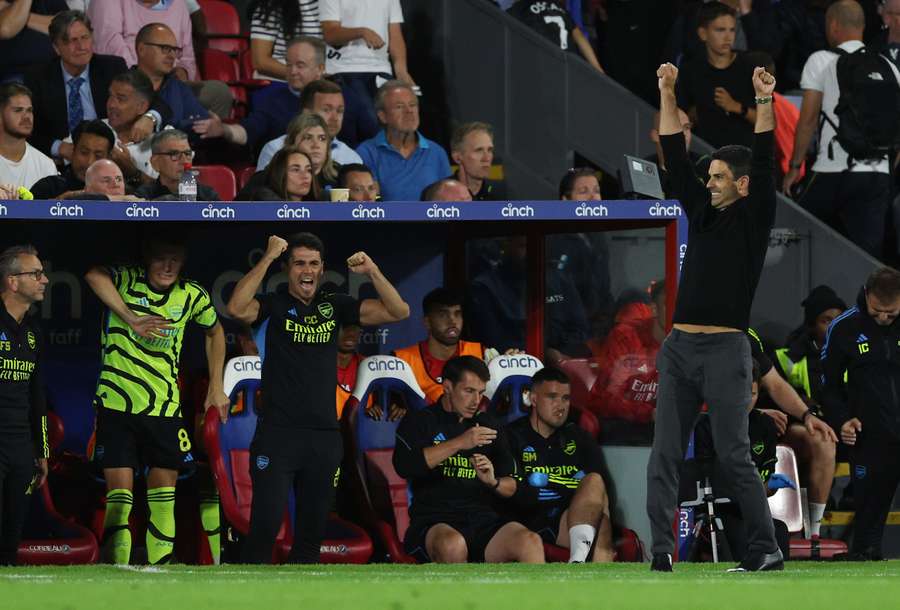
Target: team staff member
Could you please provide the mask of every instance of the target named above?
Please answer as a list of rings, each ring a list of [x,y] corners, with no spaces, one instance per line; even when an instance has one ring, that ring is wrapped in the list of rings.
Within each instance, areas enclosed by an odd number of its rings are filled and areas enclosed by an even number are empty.
[[[271,563],[273,547],[290,490],[294,490],[297,502],[294,543],[287,561],[294,563],[317,563],[328,513],[331,507],[337,470],[343,453],[335,410],[335,388],[337,384],[337,345],[340,326],[375,325],[406,319],[410,308],[365,252],[356,252],[347,261],[350,271],[368,276],[380,298],[357,301],[350,296],[320,291],[324,267],[324,246],[319,238],[309,233],[300,233],[287,240],[271,235],[264,255],[252,270],[239,281],[228,304],[228,314],[239,321],[258,326],[263,339],[262,393],[264,397],[251,450],[251,475],[253,483],[250,529],[242,554],[246,563]],[[269,266],[285,254],[288,292],[255,296]]]
[[[513,496],[517,483],[510,475],[516,474],[516,466],[498,422],[486,415],[476,415],[490,373],[481,359],[473,356],[460,356],[448,360],[443,370],[443,394],[438,402],[424,409],[408,412],[397,429],[393,462],[398,474],[409,481],[412,493],[411,520],[404,542],[406,551],[420,562],[433,561],[439,563],[500,562],[545,563],[541,538],[518,522],[508,522],[497,514],[494,508],[494,499]]]
[[[40,331],[34,319],[26,315],[31,305],[43,300],[48,280],[36,251],[32,246],[13,246],[0,253],[0,500],[0,565],[15,565],[17,550],[28,506],[27,494],[43,485],[47,475],[47,460],[49,453],[47,434],[46,401],[41,376],[42,343]]]
[[[168,236],[145,241],[143,266],[92,267],[85,276],[87,283],[106,307],[101,334],[102,365],[94,401],[97,412],[96,441],[92,458],[103,470],[107,488],[107,506],[104,521],[103,545],[106,559],[117,564],[128,564],[132,544],[128,520],[133,501],[134,470],[148,465],[147,496],[149,512],[146,540],[149,564],[167,563],[172,557],[175,534],[175,488],[178,470],[190,455],[191,443],[181,412],[178,382],[179,364],[185,329],[190,321],[204,329],[210,383],[203,408],[215,407],[224,422],[230,403],[222,388],[225,351],[225,337],[208,293],[200,284],[180,277],[186,254],[185,247]]]
[[[679,199],[689,221],[689,244],[684,261],[673,320],[673,329],[664,342],[658,357],[659,380],[654,441],[647,471],[647,508],[652,530],[652,571],[671,571],[675,540],[671,522],[677,503],[680,465],[701,403],[708,403],[718,464],[731,482],[748,528],[749,552],[736,570],[751,571],[783,569],[783,556],[777,545],[768,505],[750,456],[746,407],[750,401],[751,348],[742,330],[749,327],[749,313],[762,268],[775,213],[774,161],[772,95],[776,80],[762,68],[755,68],[752,79],[757,103],[754,149],[728,145],[713,152],[706,189],[701,186],[687,156],[675,96],[678,68],[664,63],[658,70],[661,105],[660,137],[670,176],[673,195]]]
[[[532,377],[531,392],[532,408],[530,414],[515,421],[507,429],[511,451],[517,461],[519,478],[515,499],[521,508],[516,512],[524,524],[548,542],[571,549],[569,563],[586,562],[596,537],[596,546],[590,560],[594,562],[610,562],[615,558],[607,492],[601,473],[602,455],[595,440],[569,420],[571,386],[569,378],[560,370],[548,367],[539,371]]]
[[[871,274],[859,294],[855,305],[834,320],[828,330],[822,352],[822,366],[824,381],[822,392],[823,406],[835,429],[839,429],[842,442],[852,448],[851,458],[856,510],[853,541],[848,558],[858,560],[882,559],[882,531],[900,478],[900,354],[900,274],[891,268],[881,268]]]
[[[447,288],[439,287],[428,293],[424,298],[422,304],[424,317],[423,322],[429,336],[419,343],[396,350],[394,354],[410,365],[420,387],[423,391],[429,404],[436,402],[443,392],[442,379],[442,369],[450,358],[458,356],[473,356],[484,360],[484,348],[480,343],[461,340],[463,318],[462,297]]]

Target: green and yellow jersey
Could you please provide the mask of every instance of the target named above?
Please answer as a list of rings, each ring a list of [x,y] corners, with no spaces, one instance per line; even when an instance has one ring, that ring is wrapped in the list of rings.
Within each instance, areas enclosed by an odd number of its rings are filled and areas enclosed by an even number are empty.
[[[178,279],[166,292],[158,292],[149,285],[144,268],[135,266],[108,268],[114,285],[127,306],[138,315],[155,315],[167,319],[173,328],[161,331],[155,337],[141,338],[116,314],[107,310],[104,316],[101,334],[101,351],[102,365],[94,402],[95,406],[133,414],[166,417],[181,417],[178,382],[179,364],[185,328],[192,321],[207,330],[217,324],[217,315],[207,291],[197,283],[186,279]]]

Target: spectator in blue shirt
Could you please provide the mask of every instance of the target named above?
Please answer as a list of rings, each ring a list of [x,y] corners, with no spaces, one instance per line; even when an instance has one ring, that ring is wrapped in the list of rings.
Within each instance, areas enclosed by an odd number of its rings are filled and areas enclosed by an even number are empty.
[[[378,117],[384,128],[379,134],[361,144],[357,150],[363,161],[373,172],[380,185],[383,199],[387,201],[417,201],[425,187],[451,174],[448,156],[441,146],[421,135],[418,130],[420,124],[418,99],[409,84],[393,79],[387,82],[378,90],[375,100],[375,106]]]

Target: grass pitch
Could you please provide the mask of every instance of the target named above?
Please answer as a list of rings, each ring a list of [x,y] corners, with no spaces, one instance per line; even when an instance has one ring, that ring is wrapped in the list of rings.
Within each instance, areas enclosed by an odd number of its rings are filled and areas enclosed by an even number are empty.
[[[659,575],[649,572],[649,564],[577,565],[555,564],[543,566],[506,565],[408,566],[378,564],[361,566],[257,567],[230,565],[215,567],[180,566],[119,568],[111,566],[0,569],[0,609],[81,610],[147,610],[310,609],[464,610],[616,608],[749,610],[779,609],[854,610],[858,608],[900,608],[900,561],[857,564],[793,562],[785,572],[765,574],[725,574],[726,565],[678,564],[674,575]]]

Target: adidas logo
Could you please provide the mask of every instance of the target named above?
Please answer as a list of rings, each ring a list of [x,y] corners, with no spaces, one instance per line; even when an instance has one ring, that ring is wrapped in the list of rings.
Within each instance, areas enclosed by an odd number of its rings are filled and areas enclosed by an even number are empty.
[[[0,332],[0,341],[6,341],[8,340],[6,335],[5,332]]]
[[[288,309],[288,314],[293,316],[296,317],[298,316],[296,309],[297,308],[292,307],[289,311]]]
[[[858,337],[857,340],[858,344],[859,343],[867,342],[869,340],[865,335],[861,333]]]
[[[882,75],[877,72],[873,72],[868,75],[868,79],[879,81],[883,81],[884,79]]]
[[[443,433],[439,433],[434,437],[433,441],[437,443],[447,441],[446,437]]]

